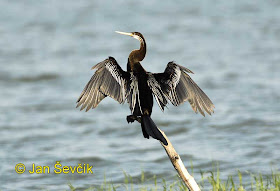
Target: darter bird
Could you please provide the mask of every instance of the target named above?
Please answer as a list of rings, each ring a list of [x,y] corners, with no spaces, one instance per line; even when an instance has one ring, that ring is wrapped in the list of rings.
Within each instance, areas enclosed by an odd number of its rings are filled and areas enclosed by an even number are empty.
[[[135,120],[141,123],[142,132],[144,137],[149,139],[149,136],[160,141],[166,146],[168,143],[151,118],[153,103],[153,95],[161,110],[163,111],[169,100],[173,105],[177,106],[187,101],[188,101],[195,112],[199,111],[205,117],[204,111],[211,115],[213,112],[214,106],[212,102],[208,97],[192,79],[187,73],[193,73],[192,71],[183,66],[179,65],[172,61],[168,63],[164,73],[150,73],[145,70],[140,63],[145,58],[146,52],[146,43],[142,34],[138,32],[122,32],[116,31],[117,33],[130,36],[140,41],[140,49],[133,50],[129,55],[127,65],[127,71],[122,70],[122,69],[114,58],[110,57],[92,67],[92,69],[96,69],[96,71],[85,87],[77,101],[77,107],[81,106],[81,111],[86,107],[86,111],[97,106],[104,98],[108,96],[114,99],[120,103],[124,103],[127,99],[132,115],[127,116],[127,122],[134,122]]]

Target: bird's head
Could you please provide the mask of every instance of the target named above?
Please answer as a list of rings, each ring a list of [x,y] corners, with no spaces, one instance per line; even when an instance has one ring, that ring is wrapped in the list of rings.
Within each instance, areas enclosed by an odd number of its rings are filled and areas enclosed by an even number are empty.
[[[124,32],[114,31],[120,34],[127,35],[132,37],[140,41],[140,49],[134,50],[130,53],[129,58],[130,61],[134,63],[137,62],[142,61],[144,58],[146,54],[146,45],[145,40],[142,34],[138,32]]]
[[[144,40],[144,39],[143,35],[139,32],[125,32],[115,31],[115,32],[123,35],[127,35],[132,37],[140,41],[141,42],[145,41]]]

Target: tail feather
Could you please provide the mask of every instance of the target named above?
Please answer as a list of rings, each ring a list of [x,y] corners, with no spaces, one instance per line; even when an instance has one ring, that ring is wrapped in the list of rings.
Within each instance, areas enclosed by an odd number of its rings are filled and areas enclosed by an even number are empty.
[[[146,132],[143,121],[141,124],[142,131],[144,138],[150,139],[149,138],[149,134]]]
[[[150,117],[151,116],[145,115],[142,116],[142,121],[141,125],[144,137],[147,138],[148,138],[147,135],[148,135],[154,138],[155,139],[160,140],[164,145],[168,145],[167,141],[166,140],[162,134],[159,130],[156,125]],[[144,131],[145,129],[145,133]]]

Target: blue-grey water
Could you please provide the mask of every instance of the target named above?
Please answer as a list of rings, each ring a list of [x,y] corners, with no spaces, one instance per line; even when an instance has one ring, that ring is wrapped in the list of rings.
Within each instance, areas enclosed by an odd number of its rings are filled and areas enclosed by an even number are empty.
[[[117,184],[123,181],[123,170],[136,178],[142,170],[148,175],[156,174],[159,179],[172,180],[176,173],[158,141],[144,139],[139,124],[126,124],[126,115],[130,114],[127,104],[121,105],[107,97],[97,108],[86,113],[75,108],[75,101],[94,71],[89,70],[92,66],[110,56],[114,56],[122,68],[126,68],[127,58],[131,50],[140,47],[135,39],[115,33],[114,31],[139,31],[145,36],[148,48],[147,56],[142,63],[147,70],[153,72],[162,72],[168,62],[174,60],[179,64],[191,69],[195,74],[191,76],[212,100],[216,107],[214,115],[205,117],[193,112],[188,103],[176,108],[171,103],[163,114],[155,103],[152,117],[155,122],[168,136],[187,167],[193,162],[194,175],[197,180],[201,180],[199,172],[211,170],[213,162],[220,165],[221,176],[225,178],[239,169],[244,173],[244,179],[249,181],[251,176],[247,172],[269,174],[272,169],[279,169],[280,155],[280,101],[280,2],[275,0],[238,1],[189,1],[165,2],[157,0],[145,1],[94,1],[90,0],[74,1],[40,1],[36,0],[20,1],[1,0],[0,5],[0,116],[0,190],[67,190],[69,182],[80,189],[85,189],[103,182],[105,173],[108,180]],[[50,174],[17,174],[14,167],[18,163],[24,163],[27,169],[31,169],[31,163],[53,167],[57,160],[63,165],[74,165],[87,163],[93,165],[94,174],[54,174],[51,169]]]

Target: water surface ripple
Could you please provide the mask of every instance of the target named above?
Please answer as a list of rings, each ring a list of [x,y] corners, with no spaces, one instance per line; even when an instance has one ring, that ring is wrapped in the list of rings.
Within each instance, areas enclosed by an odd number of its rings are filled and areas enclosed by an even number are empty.
[[[139,124],[127,124],[125,117],[130,113],[127,104],[121,105],[107,97],[96,109],[86,113],[75,108],[75,102],[83,88],[93,73],[90,68],[110,55],[117,59],[122,68],[126,68],[127,57],[131,50],[140,46],[136,40],[116,34],[114,30],[127,31],[140,31],[145,35],[148,48],[148,53],[142,64],[149,72],[162,72],[167,63],[173,60],[195,72],[193,78],[213,101],[216,107],[214,115],[205,117],[194,114],[188,103],[176,108],[169,103],[168,108],[163,114],[155,103],[152,117],[158,126],[165,131],[188,168],[191,160],[194,166],[194,175],[199,181],[200,177],[199,171],[211,171],[213,162],[219,162],[222,177],[235,173],[237,169],[242,171],[270,173],[271,168],[279,169],[280,154],[279,150],[280,120],[280,93],[279,89],[280,75],[280,4],[276,1],[261,1],[247,2],[239,0],[235,1],[180,1],[176,3],[157,1],[93,1],[89,0],[77,1],[17,1],[1,0],[0,5],[3,9],[0,14],[0,85],[1,89],[0,100],[0,190],[66,190],[68,182],[80,189],[102,184],[105,172],[108,180],[121,184],[123,177],[123,170],[135,177],[139,177],[142,169],[149,178],[156,174],[159,180],[164,177],[168,181],[176,174],[160,144],[156,141],[143,138]],[[80,163],[88,163],[94,165],[94,173],[90,175],[86,174],[16,174],[14,168],[17,163],[25,163],[29,168],[32,163],[53,166],[57,160],[66,165],[76,165]],[[251,179],[245,175],[245,181]]]

